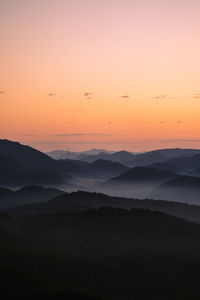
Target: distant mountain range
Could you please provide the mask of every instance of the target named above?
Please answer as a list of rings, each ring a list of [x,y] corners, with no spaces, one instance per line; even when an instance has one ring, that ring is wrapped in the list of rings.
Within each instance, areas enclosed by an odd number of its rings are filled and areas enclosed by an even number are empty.
[[[56,159],[61,159],[67,158],[81,160],[86,162],[91,163],[99,159],[108,160],[121,163],[129,167],[142,166],[146,166],[161,163],[166,163],[170,166],[180,168],[179,172],[184,172],[185,169],[190,170],[188,169],[193,169],[197,166],[195,164],[200,167],[199,157],[200,155],[200,149],[183,149],[175,148],[173,149],[166,149],[156,150],[148,152],[142,153],[137,153],[129,152],[124,150],[124,151],[113,152],[101,149],[91,149],[91,150],[79,153],[72,153],[64,151],[56,151],[48,153],[48,155]]]
[[[45,153],[49,156],[54,159],[75,159],[80,160],[85,158],[91,155],[97,155],[102,152],[108,153],[112,153],[114,152],[103,149],[90,149],[90,150],[79,152],[75,152],[63,150],[58,150],[47,152]]]
[[[157,150],[144,153],[136,154],[125,151],[121,151],[112,153],[108,152],[102,152],[101,149],[92,149],[83,153],[78,153],[75,159],[53,159],[47,155],[31,147],[7,140],[0,140],[0,187],[9,188],[18,188],[28,185],[37,185],[50,186],[56,188],[75,190],[81,189],[85,190],[102,192],[114,195],[138,198],[153,197],[151,198],[194,203],[199,203],[200,150],[190,149],[169,149]],[[85,157],[79,161],[80,156]],[[5,189],[2,193],[6,193]]]

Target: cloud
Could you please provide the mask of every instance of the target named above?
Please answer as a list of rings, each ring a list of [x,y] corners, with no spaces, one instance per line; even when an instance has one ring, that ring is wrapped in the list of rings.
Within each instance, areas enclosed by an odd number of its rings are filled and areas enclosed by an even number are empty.
[[[0,94],[2,94],[7,93],[3,90],[0,90]]]
[[[88,97],[94,94],[95,93],[89,92],[85,92],[84,95],[84,97]]]
[[[107,124],[110,125],[113,123],[110,121],[108,121]]]
[[[50,136],[65,137],[69,137],[84,136],[111,136],[110,134],[100,133],[65,133],[61,134],[57,134],[53,135]]]
[[[179,120],[178,119],[177,124],[180,124],[182,122]]]
[[[200,99],[200,93],[198,93],[194,95],[193,98],[194,99]]]
[[[50,97],[52,96],[56,96],[56,93],[53,93],[51,92],[46,95]]]
[[[167,140],[162,140],[162,142],[170,142],[183,143],[187,142],[192,143],[200,143],[200,139],[169,139]]]
[[[164,95],[155,96],[154,99],[164,99],[168,96],[164,94]]]
[[[130,98],[129,94],[128,96],[127,93],[125,93],[125,94],[118,97],[123,98]]]
[[[163,124],[167,122],[163,120],[164,121],[159,121],[158,124]]]

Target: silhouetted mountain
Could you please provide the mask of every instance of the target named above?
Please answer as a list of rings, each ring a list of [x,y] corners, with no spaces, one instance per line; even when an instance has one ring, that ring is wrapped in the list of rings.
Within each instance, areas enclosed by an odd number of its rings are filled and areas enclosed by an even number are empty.
[[[183,168],[187,170],[187,172],[189,172],[198,168],[200,168],[200,154],[196,154],[196,155],[188,157],[185,156],[183,157],[174,158],[166,161],[166,163],[172,164],[172,165]]]
[[[101,152],[95,155],[87,155],[83,154],[78,157],[78,159],[80,159],[89,163],[91,163],[97,160],[101,159],[110,160],[110,156],[112,155],[106,152]]]
[[[114,176],[116,176],[128,170],[128,167],[125,166],[120,163],[107,160],[99,159],[79,169],[78,172],[74,173],[75,174],[78,176],[86,177],[90,178],[110,178]]]
[[[151,198],[157,199],[183,202],[193,204],[200,204],[200,197],[199,199],[200,191],[200,178],[196,177],[188,176],[180,176],[168,182],[163,184],[153,191],[150,195]]]
[[[12,191],[7,189],[0,188],[0,210],[4,210],[17,206],[17,205],[30,203],[45,202],[49,200],[53,197],[63,194],[64,192],[57,189],[50,188],[46,188],[39,186],[26,186],[16,191]]]
[[[52,158],[57,160],[62,159],[74,159],[81,153],[77,152],[74,152],[62,150],[54,150],[56,151],[51,151],[46,153],[48,156]]]
[[[95,155],[91,155],[84,158],[82,159],[85,161],[89,162],[93,162],[100,159],[109,160],[115,162],[123,163],[133,158],[134,156],[135,155],[131,153],[126,151],[120,151],[118,152],[111,153],[103,152],[98,153],[100,154]]]
[[[36,184],[40,183],[44,184],[51,183],[59,183],[62,179],[62,175],[58,168],[56,161],[55,161],[43,153],[32,148],[28,146],[24,146],[16,142],[12,142],[7,140],[0,140],[0,162],[1,166],[0,173],[0,185],[5,186],[15,186],[23,184]]]
[[[72,159],[83,160],[89,156],[92,155],[97,155],[102,152],[109,153],[113,153],[112,151],[108,151],[104,149],[90,149],[90,150],[79,152],[75,152],[63,150],[59,150],[51,151],[46,153],[47,155],[54,159]]]
[[[106,182],[100,185],[98,191],[101,191],[110,195],[130,197],[143,199],[147,197],[153,190],[161,184],[170,180],[178,176],[176,173],[171,172],[157,169],[153,168],[143,167],[136,167],[130,169],[124,173],[116,177],[112,178]]]
[[[95,155],[103,152],[112,154],[113,152],[114,154],[114,151],[110,151],[105,149],[99,149],[93,148],[95,149],[85,150],[87,151],[83,151],[80,153],[87,155]]]
[[[79,191],[79,192],[66,193],[56,197],[52,199],[45,203],[40,203],[20,205],[11,209],[10,208],[10,213],[17,215],[27,215],[57,213],[84,211],[90,208],[96,209],[102,207],[112,207],[119,208],[130,209],[134,207],[137,208],[149,209],[150,210],[164,212],[170,215],[186,219],[186,220],[193,221],[200,223],[200,206],[194,205],[190,205],[183,203],[156,200],[148,199],[142,200],[127,198],[113,197],[98,193],[94,193],[84,192]]]
[[[156,163],[161,163],[169,159],[182,156],[189,157],[195,154],[200,153],[200,150],[192,149],[181,149],[177,148],[173,149],[166,149],[156,150],[135,155],[133,159],[126,162],[127,165],[130,166],[134,167],[135,166],[145,166],[150,165]],[[171,164],[173,164],[173,162],[168,162]]]
[[[88,165],[88,163],[83,161],[67,159],[60,159],[62,160],[57,160],[58,166],[59,164],[60,170],[62,170],[64,173],[66,170],[67,174],[73,175],[71,174],[79,174],[79,170],[81,172],[82,169]]]
[[[193,171],[191,175],[195,176],[196,177],[200,177],[200,168],[196,169],[194,172]]]
[[[139,181],[144,182],[148,181],[146,182],[161,182],[166,181],[173,178],[177,177],[177,174],[172,172],[161,170],[153,168],[141,167],[136,167],[130,169],[124,173],[115,178],[111,179],[113,181],[117,181],[134,182],[134,181],[138,182]]]
[[[175,166],[168,163],[162,162],[164,163],[156,163],[149,166],[148,167],[161,170],[166,171],[173,172],[179,174],[183,174],[185,173],[185,169],[184,169],[180,167]]]
[[[6,140],[0,140],[0,163],[1,167],[0,172],[0,186],[15,187],[25,185],[39,184],[48,185],[53,185],[60,184],[64,182],[66,185],[69,183],[71,178],[68,173],[72,168],[72,164],[74,164],[74,168],[78,164],[83,166],[83,162],[72,161],[67,163],[54,160],[45,154],[31,147],[22,145],[19,143]]]

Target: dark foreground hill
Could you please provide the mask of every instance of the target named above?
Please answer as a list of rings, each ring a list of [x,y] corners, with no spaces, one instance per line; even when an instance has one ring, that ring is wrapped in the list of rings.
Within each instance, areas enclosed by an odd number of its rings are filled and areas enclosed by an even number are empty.
[[[109,208],[102,208],[98,210],[90,210],[80,213],[66,213],[24,217],[19,219],[0,215],[0,231],[8,235],[7,240],[3,240],[1,234],[0,253],[0,270],[1,280],[0,284],[1,292],[1,298],[8,299],[18,296],[22,299],[42,299],[36,295],[46,295],[43,299],[55,299],[56,294],[65,293],[65,299],[76,299],[71,291],[76,291],[105,300],[142,300],[152,300],[156,299],[169,300],[192,300],[199,299],[200,294],[199,285],[200,251],[200,226],[192,223],[157,212],[140,209],[133,209],[129,211],[123,209]],[[81,299],[90,299],[89,297],[79,295]]]

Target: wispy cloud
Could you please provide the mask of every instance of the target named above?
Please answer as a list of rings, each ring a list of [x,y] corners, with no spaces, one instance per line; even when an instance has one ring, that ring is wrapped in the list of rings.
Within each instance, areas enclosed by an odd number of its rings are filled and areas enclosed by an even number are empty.
[[[154,99],[164,99],[168,96],[165,94],[162,95],[154,96]]]
[[[95,93],[89,92],[85,92],[84,95],[84,97],[88,97],[94,94]]]
[[[179,120],[178,119],[177,124],[181,124],[181,121]]]
[[[51,136],[64,137],[68,137],[72,136],[70,137],[83,136],[111,136],[113,135],[102,133],[62,133],[64,134],[60,134],[50,135]]]
[[[161,124],[159,125],[166,123],[166,121],[162,120],[164,121],[159,121],[158,124]]]
[[[196,93],[193,97],[193,99],[200,99],[200,93]]]
[[[166,140],[160,140],[163,142],[169,142],[184,143],[200,143],[200,139],[168,139]]]
[[[0,94],[3,94],[7,92],[3,90],[0,90]]]
[[[130,98],[130,96],[126,93],[123,95],[118,96],[121,98]]]
[[[56,96],[56,93],[53,93],[51,92],[46,95],[50,97],[52,96]]]

